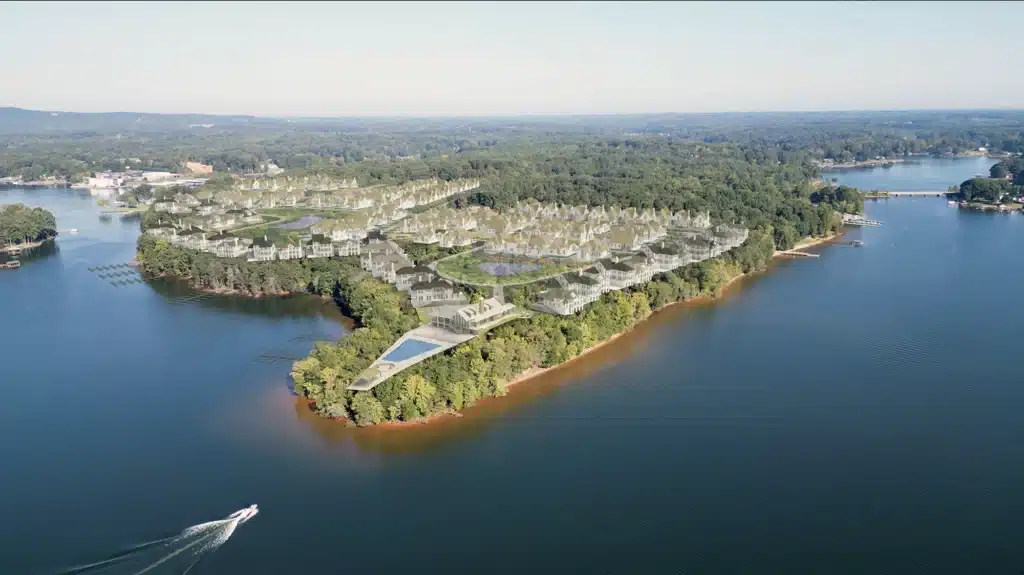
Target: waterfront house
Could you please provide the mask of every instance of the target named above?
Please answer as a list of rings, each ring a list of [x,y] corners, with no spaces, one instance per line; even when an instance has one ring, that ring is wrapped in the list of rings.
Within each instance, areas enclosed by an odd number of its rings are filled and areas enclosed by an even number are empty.
[[[611,289],[619,290],[638,283],[639,271],[633,266],[623,261],[617,261],[617,259],[603,259],[599,262],[608,281],[608,284]]]
[[[337,242],[337,241],[332,242],[334,247],[334,254],[339,257],[350,256],[356,256],[360,255],[361,249],[361,244],[359,241],[351,240]]]
[[[581,310],[584,306],[597,300],[608,288],[607,283],[594,268],[591,273],[571,273],[559,276],[549,281],[547,289],[539,294],[537,308],[543,311],[563,315],[573,314]]]
[[[206,244],[206,240],[205,233],[201,229],[190,226],[185,228],[178,230],[171,239],[173,244],[192,249],[202,249]]]
[[[677,248],[671,245],[662,242],[651,246],[644,246],[643,251],[651,260],[656,270],[662,272],[672,270],[682,266],[686,263],[685,255]]]
[[[312,258],[332,257],[334,254],[334,248],[330,239],[321,234],[314,234],[307,245],[306,256]]]
[[[394,283],[396,278],[396,271],[404,267],[411,266],[411,263],[404,255],[396,253],[387,253],[383,254],[370,252],[361,256],[361,262],[363,269],[369,272],[373,277],[389,283]]]
[[[252,249],[252,261],[271,261],[277,259],[277,248],[274,243],[267,239],[267,235],[262,238],[258,238],[253,242]]]
[[[567,289],[559,287],[553,287],[542,292],[538,295],[536,309],[549,313],[560,315],[569,315],[577,312],[581,310],[584,304],[576,301],[576,295]]]
[[[606,289],[607,284],[602,279],[596,278],[589,274],[578,272],[576,273],[569,273],[562,276],[569,289],[581,306],[596,301]]]
[[[209,246],[207,251],[210,251],[219,257],[228,258],[234,258],[243,256],[248,253],[251,240],[241,238],[229,233],[223,232],[209,238],[208,242]]]
[[[279,260],[300,259],[303,257],[304,252],[301,244],[293,241],[289,241],[282,246],[278,247],[277,254]]]
[[[423,282],[430,282],[434,277],[434,273],[430,268],[419,265],[414,266],[407,266],[396,270],[395,277],[395,286],[401,291],[407,291],[415,284]]]
[[[420,307],[428,305],[464,303],[467,301],[466,297],[450,283],[442,279],[437,279],[429,281],[418,282],[409,287],[410,301],[414,307]]]
[[[515,314],[515,305],[508,303],[501,303],[497,299],[491,298],[464,307],[457,310],[453,314],[447,315],[440,314],[432,318],[431,324],[457,333],[478,334],[483,331],[499,324]]]
[[[178,202],[172,202],[170,207],[166,210],[173,214],[188,214],[192,212],[192,208],[186,204]]]
[[[177,231],[176,227],[170,224],[163,223],[159,223],[146,229],[145,233],[161,238],[169,239],[174,237]]]

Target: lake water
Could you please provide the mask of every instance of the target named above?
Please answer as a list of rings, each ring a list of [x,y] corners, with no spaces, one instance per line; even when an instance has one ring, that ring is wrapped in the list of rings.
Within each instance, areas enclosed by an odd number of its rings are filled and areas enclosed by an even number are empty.
[[[5,359],[0,407],[0,573],[44,573],[86,562],[258,502],[262,512],[190,573],[263,574],[337,572],[511,573],[564,571],[738,573],[1005,573],[1020,570],[1024,473],[1024,399],[1018,349],[1024,333],[1013,290],[1023,282],[1024,216],[958,211],[939,198],[902,198],[868,203],[868,216],[885,221],[884,227],[853,230],[843,240],[862,239],[864,247],[823,246],[820,258],[780,262],[765,274],[739,282],[720,303],[672,307],[606,348],[468,411],[464,417],[421,428],[353,430],[314,417],[287,392],[287,364],[254,362],[260,354],[300,355],[312,345],[295,337],[343,330],[331,310],[308,298],[252,302],[224,297],[173,305],[179,286],[145,284],[113,289],[85,269],[131,259],[135,223],[100,223],[88,201],[64,191],[7,192],[0,201],[24,200],[56,210],[61,228],[79,227],[82,234],[58,238],[58,252],[0,276]]]
[[[828,179],[835,178],[839,183],[867,190],[910,191],[946,191],[950,185],[958,184],[979,174],[987,176],[990,168],[997,160],[985,157],[963,158],[936,158],[921,156],[910,158],[905,162],[885,166],[829,171],[823,172],[822,177]]]

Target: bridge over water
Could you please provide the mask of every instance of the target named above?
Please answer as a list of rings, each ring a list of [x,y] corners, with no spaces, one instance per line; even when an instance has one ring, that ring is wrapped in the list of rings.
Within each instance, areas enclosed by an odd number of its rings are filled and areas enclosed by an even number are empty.
[[[870,199],[880,199],[892,197],[944,197],[947,195],[948,191],[894,191],[878,190],[879,193],[865,192],[865,198]]]

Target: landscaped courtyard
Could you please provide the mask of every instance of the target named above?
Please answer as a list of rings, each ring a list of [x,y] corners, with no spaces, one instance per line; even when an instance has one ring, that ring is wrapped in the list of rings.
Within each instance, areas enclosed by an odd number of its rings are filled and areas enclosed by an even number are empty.
[[[549,258],[538,258],[501,254],[486,254],[479,252],[467,252],[439,262],[436,271],[455,280],[469,283],[493,285],[498,284],[513,284],[531,282],[554,274],[563,273],[580,266],[579,262]]]

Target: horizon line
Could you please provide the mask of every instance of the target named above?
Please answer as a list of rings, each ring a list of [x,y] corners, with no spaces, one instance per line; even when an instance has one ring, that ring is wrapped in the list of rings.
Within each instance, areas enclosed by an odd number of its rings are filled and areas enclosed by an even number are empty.
[[[246,118],[280,120],[395,119],[405,120],[422,119],[555,118],[577,117],[591,118],[662,116],[688,116],[798,114],[837,114],[882,113],[943,112],[1024,112],[1024,107],[1006,107],[954,108],[944,107],[922,108],[876,108],[741,110],[688,112],[674,111],[648,112],[611,112],[589,113],[559,112],[466,114],[355,114],[347,115],[325,114],[265,114],[186,112],[146,112],[119,110],[115,111],[83,112],[68,110],[38,109],[9,105],[0,108],[50,114],[108,115],[117,114],[160,116],[201,116],[231,118]]]

